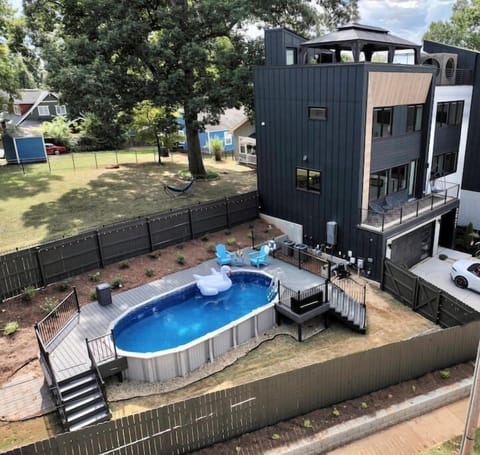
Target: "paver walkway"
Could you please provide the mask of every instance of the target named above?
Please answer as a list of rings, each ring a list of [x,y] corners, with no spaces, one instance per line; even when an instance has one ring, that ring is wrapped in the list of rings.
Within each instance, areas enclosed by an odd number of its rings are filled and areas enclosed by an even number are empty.
[[[404,455],[414,455],[443,443],[456,436],[463,434],[468,404],[468,399],[463,399],[416,418],[391,427],[370,436],[329,452],[330,455],[383,455],[387,454]]]

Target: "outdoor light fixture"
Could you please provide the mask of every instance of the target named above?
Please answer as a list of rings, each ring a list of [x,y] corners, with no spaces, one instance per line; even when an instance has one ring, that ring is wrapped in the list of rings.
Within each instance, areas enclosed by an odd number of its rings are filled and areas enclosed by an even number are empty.
[[[303,155],[303,158],[302,158],[304,162],[307,162],[308,160],[308,156],[307,155]]]
[[[263,121],[259,124],[261,124],[261,126],[265,126],[265,122]]]

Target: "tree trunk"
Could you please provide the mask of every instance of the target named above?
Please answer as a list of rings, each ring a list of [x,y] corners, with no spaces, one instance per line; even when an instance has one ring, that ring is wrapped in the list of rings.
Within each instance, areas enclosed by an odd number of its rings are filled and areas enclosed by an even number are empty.
[[[199,177],[206,177],[206,171],[204,167],[200,148],[199,135],[198,137],[199,130],[195,125],[197,120],[196,116],[190,115],[185,114],[185,123],[186,133],[188,148],[188,152],[189,170],[192,176],[196,178]]]
[[[161,143],[159,137],[160,136],[156,133],[155,132],[155,137],[157,146],[158,158],[158,164],[162,164],[161,157]]]

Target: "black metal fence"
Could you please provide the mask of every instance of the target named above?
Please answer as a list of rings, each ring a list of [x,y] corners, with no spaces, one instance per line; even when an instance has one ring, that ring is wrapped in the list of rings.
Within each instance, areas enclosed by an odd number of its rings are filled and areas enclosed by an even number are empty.
[[[191,207],[159,213],[106,226],[71,237],[46,243],[38,246],[25,249],[0,256],[0,300],[20,294],[26,286],[41,287],[115,262],[199,237],[206,233],[216,231],[258,218],[258,192],[251,192]]]
[[[451,327],[467,323],[474,320],[480,320],[480,313],[474,310],[470,307],[446,292],[427,282],[405,268],[385,258],[384,265],[384,269],[382,281],[382,289],[388,292],[405,305],[442,327]]]
[[[7,455],[62,455],[66,454],[89,455],[127,453],[155,454],[184,454],[257,429],[381,389],[400,382],[418,377],[426,373],[475,359],[480,333],[480,320],[464,326],[454,327],[391,344],[333,359],[228,389],[214,392],[73,432],[62,434],[47,440],[9,451]]]

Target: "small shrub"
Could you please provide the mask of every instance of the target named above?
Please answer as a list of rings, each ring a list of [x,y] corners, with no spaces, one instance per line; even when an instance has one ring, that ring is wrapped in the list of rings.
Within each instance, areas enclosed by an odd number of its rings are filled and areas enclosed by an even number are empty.
[[[5,336],[9,336],[12,335],[18,330],[19,326],[18,322],[14,321],[9,321],[11,322],[7,322],[3,329],[3,332]]]
[[[228,229],[224,231],[225,235],[228,236],[231,234],[231,230]]]
[[[417,386],[413,385],[411,387],[412,392],[415,393],[416,391],[416,387]]]
[[[394,398],[393,397],[393,396],[390,392],[388,395],[389,400],[390,399]]]
[[[253,239],[254,235],[253,232],[249,232],[247,235],[247,236],[249,239]]]
[[[56,287],[56,289],[60,292],[64,292],[70,289],[71,286],[69,282],[67,281],[63,281],[59,283],[58,283]]]
[[[236,446],[235,449],[236,453],[240,453],[242,449],[241,448],[240,446]]]
[[[313,428],[312,423],[310,419],[305,419],[303,423],[303,427],[306,428]]]
[[[97,294],[96,289],[93,289],[90,294],[90,300],[93,301],[97,300]]]
[[[368,408],[368,404],[366,402],[362,402],[361,405],[361,409],[366,409]]]
[[[153,269],[149,268],[147,268],[145,273],[147,277],[151,277],[155,274],[154,273]]]
[[[24,288],[22,292],[22,300],[26,302],[30,302],[32,301],[34,296],[35,296],[35,290],[33,286],[29,286],[25,288]]]
[[[153,260],[157,259],[158,256],[160,256],[160,253],[151,252],[146,256]]]
[[[210,242],[207,246],[207,251],[210,253],[214,253],[216,251],[216,247],[214,243]]]
[[[90,281],[95,282],[101,281],[100,280],[100,272],[97,272],[89,276]]]
[[[443,261],[449,258],[448,257],[446,254],[440,254],[439,257],[439,259]]]
[[[119,269],[128,269],[130,267],[128,263],[126,262],[121,262],[119,265]]]
[[[123,281],[121,277],[117,277],[112,281],[111,285],[112,289],[116,289],[124,287],[123,286]]]
[[[50,297],[46,297],[43,304],[40,305],[40,307],[45,314],[49,314],[51,312],[56,308],[59,303],[58,299]]]
[[[278,433],[274,433],[271,437],[272,440],[278,440],[280,439],[280,435]]]
[[[235,238],[233,237],[229,238],[228,238],[226,242],[228,246],[232,246],[236,244],[237,242]]]
[[[441,379],[448,379],[450,376],[450,371],[448,370],[441,370],[439,373]]]
[[[175,246],[177,249],[182,249],[184,248],[184,244],[182,243],[178,244]]]
[[[335,406],[332,411],[332,415],[336,417],[339,417],[340,416],[340,412]]]
[[[209,239],[209,238],[208,234],[206,234],[202,236],[200,240],[203,242],[207,242]]]
[[[185,263],[185,257],[182,255],[177,255],[176,260],[177,263],[181,265],[184,265]]]

